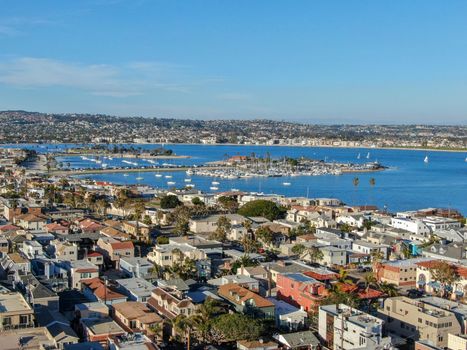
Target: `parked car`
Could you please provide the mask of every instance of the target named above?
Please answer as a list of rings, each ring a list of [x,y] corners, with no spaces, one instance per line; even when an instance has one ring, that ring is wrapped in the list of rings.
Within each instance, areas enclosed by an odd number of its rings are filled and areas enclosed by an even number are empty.
[[[357,269],[358,272],[371,272],[372,270],[372,268],[368,266],[358,266]]]

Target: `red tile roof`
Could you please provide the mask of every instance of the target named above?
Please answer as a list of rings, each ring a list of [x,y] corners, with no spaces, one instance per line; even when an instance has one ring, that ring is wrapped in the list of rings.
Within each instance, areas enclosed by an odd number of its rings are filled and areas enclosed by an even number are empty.
[[[102,255],[101,253],[97,252],[88,252],[87,257],[101,257]]]
[[[130,241],[126,241],[122,242],[114,242],[110,243],[112,247],[114,250],[127,249],[133,249],[134,247],[133,243]]]
[[[7,224],[7,225],[0,226],[0,231],[9,231],[18,230],[21,228],[19,227],[11,224]]]
[[[93,278],[91,279],[83,280],[82,283],[87,287],[92,290],[93,294],[98,298],[101,300],[106,300],[121,299],[125,298],[126,300],[126,296],[116,292],[110,289],[109,287],[105,286],[105,283],[99,278]]]
[[[219,287],[218,294],[231,302],[237,304],[241,304],[246,301],[252,299],[254,302],[256,307],[273,307],[274,305],[273,303],[257,294],[252,292],[249,290],[237,284],[233,283],[229,283]],[[237,296],[239,296],[240,300],[237,300]]]

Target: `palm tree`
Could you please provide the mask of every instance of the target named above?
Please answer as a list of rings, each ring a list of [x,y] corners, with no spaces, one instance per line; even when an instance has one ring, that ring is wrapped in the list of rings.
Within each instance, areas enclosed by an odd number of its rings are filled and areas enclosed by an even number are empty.
[[[399,293],[398,290],[397,286],[394,284],[383,281],[377,284],[380,291],[382,291],[385,295],[389,297],[393,297],[398,296]]]
[[[252,222],[249,220],[245,220],[242,224],[243,226],[246,230],[249,235],[251,232],[252,226]]]
[[[162,277],[162,269],[159,265],[155,264],[154,264],[152,268],[150,268],[148,272],[149,272],[150,278],[151,279],[157,279]]]
[[[337,278],[339,282],[347,284],[352,284],[353,282],[353,280],[349,278],[348,277],[348,272],[346,269],[342,268],[340,268],[338,277]]]
[[[372,284],[376,283],[376,278],[373,272],[368,272],[363,276],[365,284],[365,289],[367,293],[369,289]]]
[[[355,202],[354,205],[356,202],[356,195],[357,191],[360,181],[358,177],[354,177],[352,181],[353,185],[355,189],[354,202]]]
[[[376,186],[376,181],[373,177],[369,179],[369,183],[371,188],[370,195],[370,204],[372,204],[373,198],[372,200],[372,195],[375,184]]]
[[[328,288],[329,295],[319,303],[322,305],[343,304],[347,305],[353,308],[357,308],[360,299],[355,291],[343,292],[340,288],[338,284],[332,284],[330,288]]]
[[[384,255],[380,250],[376,250],[371,253],[370,256],[372,264],[377,276],[378,276],[381,263],[384,257]]]
[[[184,315],[180,314],[171,321],[172,325],[172,328],[174,332],[176,337],[177,337],[184,343],[190,342],[191,323],[189,318]]]
[[[244,249],[245,253],[251,253],[257,251],[260,245],[258,242],[252,239],[246,234],[244,235],[243,236],[241,242],[240,242]]]
[[[204,303],[199,306],[197,310],[196,314],[190,317],[191,323],[196,331],[197,336],[200,341],[206,342],[210,341],[209,337],[210,325],[209,321],[215,316],[225,311],[224,308],[220,307],[217,301],[209,297],[205,299]]]
[[[309,249],[308,247],[304,253],[304,256],[309,256],[309,260],[313,263],[316,263],[322,260],[324,256],[322,251],[317,247],[313,246],[312,245]]]
[[[163,338],[164,322],[164,321],[159,322],[161,323],[156,323],[151,326],[149,330],[154,336],[156,340],[160,340]]]

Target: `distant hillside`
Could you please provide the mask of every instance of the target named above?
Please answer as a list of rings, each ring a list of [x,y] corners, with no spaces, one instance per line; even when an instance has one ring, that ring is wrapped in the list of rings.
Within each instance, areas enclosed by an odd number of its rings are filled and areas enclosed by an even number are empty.
[[[417,145],[423,145],[426,140],[450,140],[461,146],[467,143],[467,127],[463,126],[365,125],[315,125],[269,120],[203,120],[133,117],[120,117],[96,114],[51,114],[22,111],[0,111],[0,141],[4,143],[13,142],[94,142],[103,141],[124,143],[139,142],[204,143],[277,143],[292,140],[294,144],[312,138],[318,140],[336,140],[376,142],[385,139],[394,141],[398,139],[411,140]]]

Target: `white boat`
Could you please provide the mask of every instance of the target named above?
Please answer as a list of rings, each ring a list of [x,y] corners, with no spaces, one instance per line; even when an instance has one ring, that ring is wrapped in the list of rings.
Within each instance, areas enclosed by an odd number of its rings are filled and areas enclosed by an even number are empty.
[[[144,179],[144,178],[140,176],[139,176],[135,178],[137,179],[135,180],[139,180],[137,181],[142,180]]]
[[[357,159],[360,159],[361,158],[361,154],[359,153],[358,152]]]
[[[465,159],[465,162],[467,162],[467,156]]]
[[[216,181],[213,181],[212,184],[215,185],[219,185],[220,183]]]
[[[368,152],[366,158],[369,159],[370,157],[370,152]]]
[[[210,187],[210,190],[214,190],[215,191],[219,189],[218,187],[214,186]]]
[[[193,184],[187,184],[186,187],[190,188],[194,188],[196,186]]]
[[[195,173],[193,171],[189,169],[189,170],[186,171],[186,174],[188,175],[192,175]]]
[[[125,177],[128,177],[130,175],[126,173],[122,175]]]
[[[186,178],[186,179],[183,180],[188,183],[192,181],[190,178]]]
[[[174,185],[177,183],[173,181],[169,181],[168,180],[167,185]]]
[[[285,186],[289,186],[292,184],[289,182],[283,182],[282,184]]]
[[[172,175],[166,175],[165,178],[169,178],[168,179],[172,178]]]
[[[162,174],[158,173],[156,173],[155,176],[156,177],[160,178],[161,176],[162,178]]]
[[[429,160],[428,156],[425,156],[424,161],[424,163],[429,163]]]
[[[231,188],[231,191],[235,192],[239,192],[240,190],[236,188]]]

